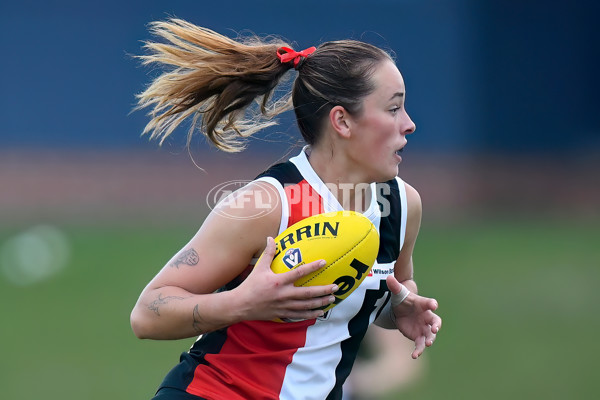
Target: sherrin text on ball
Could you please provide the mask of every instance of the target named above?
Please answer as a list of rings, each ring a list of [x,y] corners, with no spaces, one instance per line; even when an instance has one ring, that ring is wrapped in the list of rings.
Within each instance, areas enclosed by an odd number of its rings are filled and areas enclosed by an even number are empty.
[[[321,259],[325,260],[326,264],[320,269],[301,278],[295,282],[295,286],[313,286],[335,284],[340,288],[334,293],[335,301],[322,309],[328,311],[350,295],[362,282],[369,274],[376,259],[379,247],[379,236],[376,229],[369,219],[360,213],[352,211],[340,211],[328,213],[319,214],[305,218],[289,227],[275,238],[276,252],[270,268],[276,273],[283,273],[307,263]]]

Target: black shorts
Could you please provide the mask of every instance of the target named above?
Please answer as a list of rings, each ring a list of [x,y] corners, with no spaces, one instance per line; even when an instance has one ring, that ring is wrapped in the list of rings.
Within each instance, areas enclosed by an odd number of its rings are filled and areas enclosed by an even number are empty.
[[[193,395],[181,390],[167,387],[163,387],[158,390],[156,394],[151,400],[206,400],[206,399]]]

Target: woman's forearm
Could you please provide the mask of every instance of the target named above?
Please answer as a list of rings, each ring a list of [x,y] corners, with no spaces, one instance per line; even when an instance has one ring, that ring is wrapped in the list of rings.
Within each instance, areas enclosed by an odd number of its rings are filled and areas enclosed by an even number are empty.
[[[177,287],[162,287],[155,289],[146,289],[140,297],[131,314],[131,326],[136,336],[142,339],[180,339],[194,336],[223,328],[241,320],[236,313],[235,299],[231,292],[222,292],[198,295]]]

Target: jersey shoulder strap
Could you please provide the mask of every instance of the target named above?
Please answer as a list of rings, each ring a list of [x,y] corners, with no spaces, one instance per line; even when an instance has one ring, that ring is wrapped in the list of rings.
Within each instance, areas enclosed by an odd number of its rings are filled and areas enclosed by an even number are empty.
[[[257,176],[256,179],[271,177],[277,180],[283,187],[287,184],[295,184],[301,182],[304,178],[296,166],[296,165],[289,161],[281,163],[272,166]]]
[[[395,178],[388,181],[376,184],[377,201],[381,212],[380,231],[380,250],[376,261],[381,264],[394,262],[398,257],[404,243],[405,232],[406,230],[407,204],[404,183],[400,178]]]

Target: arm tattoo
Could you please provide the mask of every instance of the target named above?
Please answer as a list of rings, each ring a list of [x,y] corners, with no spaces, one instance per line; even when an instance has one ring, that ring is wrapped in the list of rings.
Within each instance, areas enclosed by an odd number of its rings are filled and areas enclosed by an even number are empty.
[[[148,308],[153,311],[159,316],[160,316],[160,314],[159,310],[160,306],[168,303],[169,301],[174,300],[183,300],[184,298],[185,297],[173,296],[161,297],[161,296],[160,292],[158,295],[158,299],[157,299],[148,305]]]
[[[192,248],[184,251],[169,265],[178,269],[181,264],[193,266],[198,264],[199,260],[199,257],[196,251]]]
[[[201,326],[204,322],[202,317],[199,312],[199,308],[197,304],[193,310],[193,327],[196,332],[200,334],[205,333]]]

